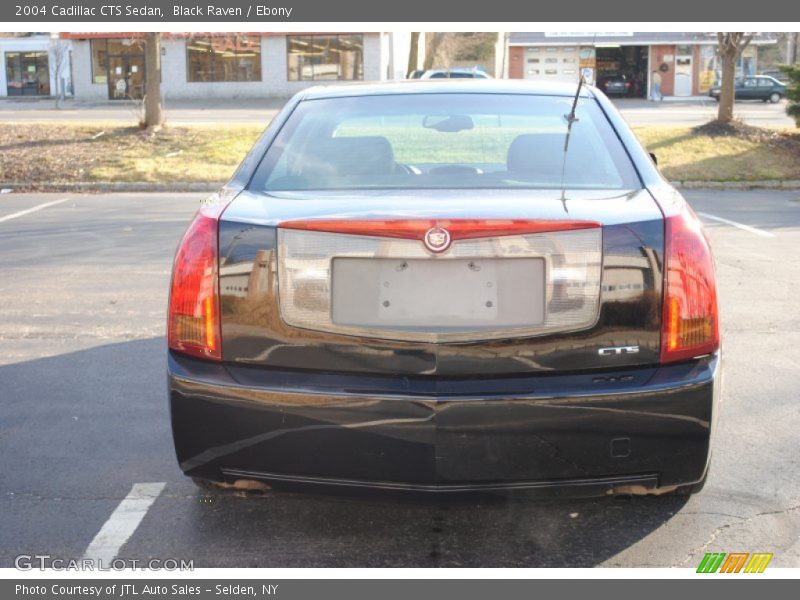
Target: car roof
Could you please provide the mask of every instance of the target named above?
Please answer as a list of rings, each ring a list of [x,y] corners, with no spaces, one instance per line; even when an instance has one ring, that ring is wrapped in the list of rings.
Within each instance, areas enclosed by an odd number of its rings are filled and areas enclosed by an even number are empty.
[[[382,82],[355,82],[316,86],[308,88],[299,93],[301,100],[308,100],[340,97],[434,93],[473,93],[496,94],[521,94],[555,96],[574,96],[577,90],[577,83],[549,82],[534,82],[522,80],[487,79],[462,79],[438,79],[433,81],[416,79]],[[593,97],[594,93],[591,86],[584,85],[580,97]]]
[[[476,67],[453,67],[451,68],[433,68],[426,71],[428,72],[483,72],[483,70]]]

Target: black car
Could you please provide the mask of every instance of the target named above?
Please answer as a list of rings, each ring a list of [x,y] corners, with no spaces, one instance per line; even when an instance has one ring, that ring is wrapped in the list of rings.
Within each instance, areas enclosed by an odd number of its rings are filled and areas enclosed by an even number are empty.
[[[714,262],[700,222],[680,195],[662,176],[605,94],[584,86],[574,106],[577,85],[465,80],[331,86],[308,89],[296,95],[274,119],[224,189],[203,204],[179,245],[173,270],[168,329],[169,398],[179,467],[202,485],[367,488],[429,492],[523,490],[580,495],[690,493],[701,488],[706,478],[720,386],[719,332]]]
[[[630,94],[631,90],[632,84],[624,75],[608,75],[600,78],[597,83],[597,87],[603,91],[607,95],[625,96]]]
[[[737,80],[735,84],[735,100],[761,100],[765,102],[777,103],[786,95],[786,86],[775,78],[767,76],[757,76]],[[721,89],[718,85],[709,89],[709,95],[716,100],[719,101]]]

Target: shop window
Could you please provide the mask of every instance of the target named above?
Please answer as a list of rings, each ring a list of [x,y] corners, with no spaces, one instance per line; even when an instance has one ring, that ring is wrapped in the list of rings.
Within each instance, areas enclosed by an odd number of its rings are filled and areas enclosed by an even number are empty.
[[[6,62],[7,96],[50,96],[50,82],[48,52],[8,52],[5,54]]]
[[[261,38],[255,35],[222,35],[220,36],[192,36],[186,40],[187,56],[187,82],[245,82],[262,80],[261,59]]]
[[[108,40],[104,39],[98,40],[91,40],[91,53],[92,59],[91,63],[92,73],[92,82],[96,84],[106,84],[108,80],[108,51],[107,46]]]
[[[287,64],[288,80],[292,81],[363,80],[363,35],[337,35],[287,36]]]

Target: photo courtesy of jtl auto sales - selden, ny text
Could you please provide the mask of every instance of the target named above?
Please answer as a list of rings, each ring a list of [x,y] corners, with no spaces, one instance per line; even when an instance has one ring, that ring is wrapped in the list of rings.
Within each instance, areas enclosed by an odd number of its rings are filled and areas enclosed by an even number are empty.
[[[795,597],[800,576],[800,2],[573,0],[564,3],[335,0],[9,0],[0,4],[0,599],[5,600],[444,600],[571,598]]]

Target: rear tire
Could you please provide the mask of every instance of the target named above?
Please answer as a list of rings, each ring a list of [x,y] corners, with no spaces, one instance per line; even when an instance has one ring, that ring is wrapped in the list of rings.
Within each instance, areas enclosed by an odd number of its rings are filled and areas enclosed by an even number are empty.
[[[776,92],[774,92],[770,95],[769,99],[769,102],[774,104],[779,102],[781,99],[781,94]]]

